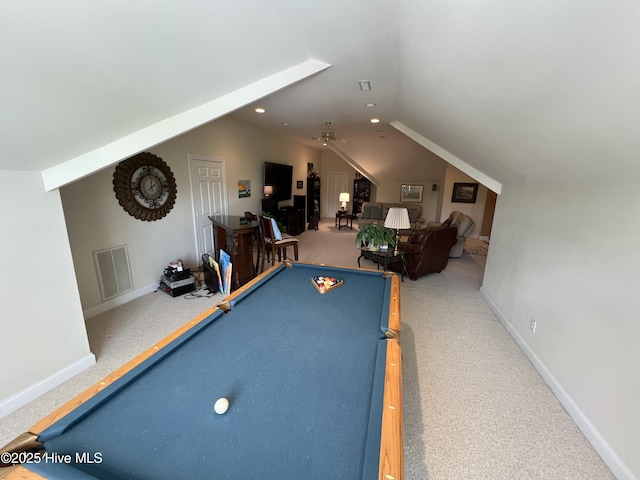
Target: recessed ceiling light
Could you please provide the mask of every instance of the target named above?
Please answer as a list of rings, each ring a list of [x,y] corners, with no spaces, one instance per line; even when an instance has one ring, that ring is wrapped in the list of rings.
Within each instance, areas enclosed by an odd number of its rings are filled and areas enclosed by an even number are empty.
[[[282,122],[281,125],[284,126],[289,126],[289,123],[285,122]]]
[[[369,121],[371,121],[371,123],[376,124],[380,122],[381,121],[377,118],[373,118]]]
[[[371,90],[370,80],[364,80],[358,82],[362,91],[367,91]]]
[[[366,107],[370,108],[376,106],[376,104],[374,103],[366,103],[365,106]]]
[[[260,107],[256,108],[255,111],[256,113],[260,113],[261,114],[266,112],[266,110],[264,108]]]

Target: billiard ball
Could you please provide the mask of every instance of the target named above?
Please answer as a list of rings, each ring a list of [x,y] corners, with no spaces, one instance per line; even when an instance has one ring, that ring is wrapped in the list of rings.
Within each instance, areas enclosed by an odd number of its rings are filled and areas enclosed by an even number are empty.
[[[226,398],[222,397],[217,400],[214,405],[214,411],[218,414],[223,414],[227,411],[229,406],[229,402]]]

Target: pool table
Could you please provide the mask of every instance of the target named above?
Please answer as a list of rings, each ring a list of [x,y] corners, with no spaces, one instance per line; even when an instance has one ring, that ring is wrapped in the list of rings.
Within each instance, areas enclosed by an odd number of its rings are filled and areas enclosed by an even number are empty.
[[[397,479],[403,479],[402,402],[399,281],[396,274],[287,261],[269,269],[213,308],[207,311],[44,419],[2,450],[2,461],[20,462],[6,478],[231,479]],[[311,280],[319,276],[344,280],[339,287],[322,293]],[[229,409],[222,415],[213,411],[217,398],[229,399]]]

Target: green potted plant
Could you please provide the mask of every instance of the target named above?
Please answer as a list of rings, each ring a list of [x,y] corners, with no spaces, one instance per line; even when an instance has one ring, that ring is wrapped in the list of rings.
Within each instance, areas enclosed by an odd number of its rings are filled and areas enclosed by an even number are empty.
[[[356,244],[358,247],[365,246],[370,250],[377,250],[384,245],[395,246],[395,241],[394,234],[392,230],[383,226],[383,225],[375,223],[369,223],[360,227],[356,237]]]

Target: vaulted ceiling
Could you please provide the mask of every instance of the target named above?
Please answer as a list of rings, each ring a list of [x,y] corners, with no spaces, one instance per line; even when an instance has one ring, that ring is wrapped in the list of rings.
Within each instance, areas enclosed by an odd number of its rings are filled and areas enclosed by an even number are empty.
[[[44,2],[4,0],[0,5],[0,170],[81,171],[79,177],[227,113],[317,148],[324,148],[318,138],[329,120],[336,135],[334,146],[365,170],[392,176],[396,166],[430,160],[434,157],[418,143],[465,163],[498,182],[547,181],[611,181],[640,178],[640,4],[635,1],[572,0],[527,2],[472,0],[449,2],[434,0],[365,0],[334,1],[246,0],[234,2],[185,0],[179,2],[67,0]],[[290,76],[285,72],[312,60],[318,66]],[[368,80],[372,90],[361,91],[358,81]],[[184,112],[200,112],[185,122]],[[267,109],[263,115],[253,112],[258,105]],[[415,132],[412,140],[401,131]]]

